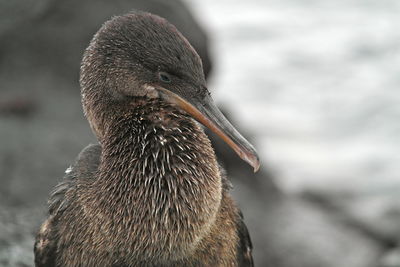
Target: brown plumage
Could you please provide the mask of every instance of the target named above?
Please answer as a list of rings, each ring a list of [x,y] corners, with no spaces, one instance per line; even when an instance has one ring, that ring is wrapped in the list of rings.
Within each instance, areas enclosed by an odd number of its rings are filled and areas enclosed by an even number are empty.
[[[88,120],[99,141],[99,145],[90,145],[84,149],[61,183],[54,190],[50,198],[49,217],[43,224],[37,236],[34,250],[36,266],[252,266],[251,242],[240,212],[229,195],[229,184],[217,161],[209,140],[197,120],[216,132],[256,169],[259,163],[254,149],[224,118],[215,107],[206,87],[200,59],[185,38],[170,24],[162,18],[146,13],[137,12],[114,18],[103,26],[95,36],[85,53],[81,69],[82,102]]]

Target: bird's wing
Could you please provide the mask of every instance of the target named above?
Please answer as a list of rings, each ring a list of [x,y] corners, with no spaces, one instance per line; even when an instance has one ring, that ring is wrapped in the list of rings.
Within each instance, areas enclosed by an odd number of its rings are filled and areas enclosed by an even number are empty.
[[[69,205],[68,200],[65,196],[66,192],[72,189],[76,186],[78,180],[93,179],[98,168],[100,162],[101,152],[101,146],[97,144],[90,144],[81,151],[76,160],[74,164],[66,170],[64,178],[54,189],[51,194],[49,200],[49,211],[50,215],[54,215],[63,211]]]
[[[55,230],[55,226],[56,224],[54,220],[54,216],[50,216],[41,226],[39,231],[36,236],[34,247],[35,267],[56,267],[56,246],[57,240]]]
[[[237,254],[238,260],[238,266],[243,267],[252,267],[254,266],[252,254],[252,244],[248,230],[244,222],[243,221],[243,216],[241,211],[239,211],[239,217],[237,221],[238,223],[238,231],[239,241]]]
[[[55,188],[52,192],[49,199],[49,215],[45,222],[42,225],[36,237],[34,246],[35,264],[38,267],[52,267],[56,266],[57,240],[57,228],[59,215],[68,207],[69,203],[66,197],[66,193],[71,190],[76,186],[78,180],[87,179],[93,179],[94,175],[93,175],[97,170],[100,161],[101,151],[100,145],[89,145],[81,151],[75,163],[66,170],[66,174],[63,179]]]
[[[243,220],[243,216],[242,212],[238,208],[238,215],[236,220],[237,224],[237,228],[238,236],[239,240],[237,248],[237,261],[239,267],[252,267],[254,266],[252,254],[252,244],[250,236],[247,228]],[[220,163],[218,166],[221,174],[222,180],[223,190],[228,191],[232,189],[233,187],[230,181],[228,179],[225,170]]]

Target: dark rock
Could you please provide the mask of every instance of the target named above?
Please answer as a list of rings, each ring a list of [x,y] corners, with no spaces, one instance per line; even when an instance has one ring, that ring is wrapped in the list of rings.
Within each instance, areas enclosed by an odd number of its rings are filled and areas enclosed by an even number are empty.
[[[15,116],[23,118],[25,118],[29,116],[34,112],[37,107],[35,102],[34,100],[21,97],[4,101],[0,101],[0,116]]]
[[[165,17],[179,29],[189,40],[203,60],[205,74],[209,73],[211,69],[211,62],[209,53],[207,36],[183,2],[179,1],[140,0],[130,1],[126,0],[108,1],[104,0],[96,1],[92,0],[86,1],[73,0],[69,1],[48,1],[39,2],[32,11],[28,12],[29,8],[16,6],[14,11],[5,18],[14,18],[16,10],[26,10],[26,12],[21,11],[23,17],[17,22],[11,23],[3,32],[2,41],[0,47],[4,61],[9,63],[4,67],[27,68],[43,68],[72,82],[77,82],[80,62],[84,51],[92,37],[102,23],[114,15],[123,14],[133,9],[145,10]]]

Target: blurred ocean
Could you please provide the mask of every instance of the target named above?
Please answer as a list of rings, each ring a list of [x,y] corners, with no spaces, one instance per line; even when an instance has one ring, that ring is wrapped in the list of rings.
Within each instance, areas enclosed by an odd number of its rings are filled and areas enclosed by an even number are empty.
[[[257,133],[256,147],[260,153],[264,167],[272,169],[276,174],[276,182],[288,191],[295,192],[307,189],[326,189],[333,188],[354,190],[371,196],[378,194],[400,195],[400,156],[398,152],[400,145],[400,0],[251,0],[246,1],[232,0],[191,0],[192,9],[211,34],[216,65],[210,86],[217,101],[227,106],[241,124]]]

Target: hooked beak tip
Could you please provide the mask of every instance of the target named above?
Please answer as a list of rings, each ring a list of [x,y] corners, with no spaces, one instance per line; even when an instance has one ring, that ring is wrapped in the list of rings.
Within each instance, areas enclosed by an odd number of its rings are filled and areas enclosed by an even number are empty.
[[[254,173],[255,173],[259,170],[260,166],[260,162],[258,160],[257,162],[254,166],[253,164],[254,169]]]
[[[260,166],[260,161],[258,156],[256,152],[254,150],[252,153],[248,153],[242,154],[244,153],[239,153],[240,157],[244,160],[250,165],[253,167],[254,173],[255,173],[259,170]]]

